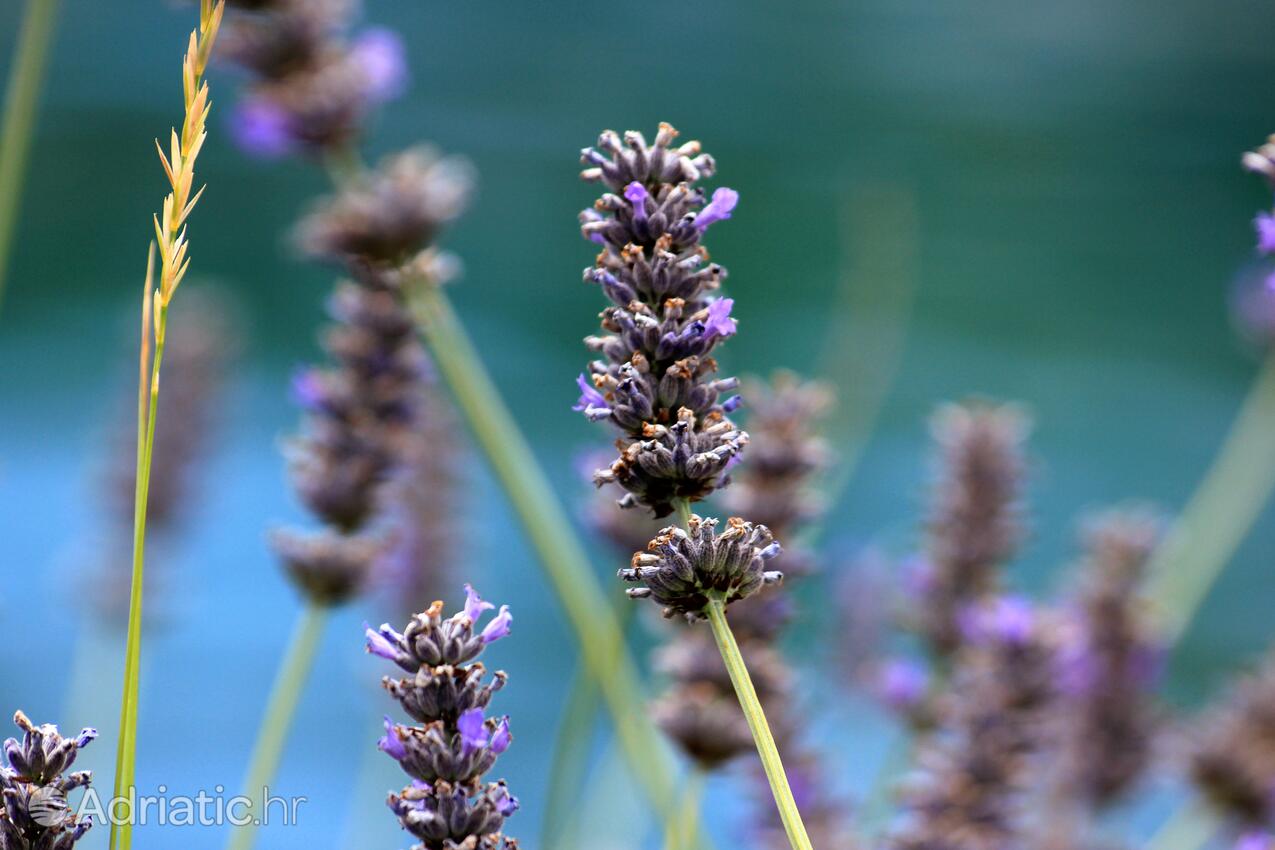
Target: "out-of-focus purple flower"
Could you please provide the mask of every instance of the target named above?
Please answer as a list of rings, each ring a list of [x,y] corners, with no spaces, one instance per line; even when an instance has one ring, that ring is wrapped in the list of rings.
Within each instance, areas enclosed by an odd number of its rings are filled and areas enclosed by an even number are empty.
[[[966,639],[972,642],[986,642],[1023,643],[1030,638],[1036,622],[1036,615],[1030,602],[1022,597],[1012,596],[1002,596],[983,604],[976,604],[964,609],[959,616],[961,628]]]
[[[512,620],[512,616],[507,605],[502,605],[496,617],[492,619],[482,631],[480,637],[484,644],[489,644],[510,634]]]
[[[1233,846],[1235,850],[1271,850],[1275,843],[1269,833],[1259,830],[1250,830],[1242,833]]]
[[[397,97],[405,90],[408,79],[408,69],[403,41],[397,33],[387,28],[376,27],[365,30],[352,44],[350,56],[366,77],[367,85],[366,94],[371,100],[383,102]]]
[[[467,755],[482,747],[487,745],[489,738],[481,708],[472,708],[462,713],[457,721],[457,728],[461,736],[463,752]]]
[[[293,376],[291,383],[291,395],[296,404],[308,411],[313,411],[323,408],[326,394],[320,370],[312,368],[306,368],[297,371]]]
[[[401,761],[407,754],[406,748],[396,732],[394,724],[389,716],[385,716],[384,721],[385,735],[378,740],[378,748],[396,760]]]
[[[573,406],[573,410],[587,413],[591,408],[597,410],[606,410],[610,409],[605,397],[591,383],[583,373],[577,377],[577,384],[581,393],[576,405]]]
[[[736,207],[739,197],[736,191],[726,187],[721,187],[715,190],[709,203],[696,215],[694,223],[701,232],[714,223],[731,218],[732,211]]]
[[[464,615],[468,617],[471,623],[476,624],[483,612],[489,610],[493,610],[495,606],[491,603],[483,600],[470,584],[466,583],[464,587],[466,595],[466,601],[464,609]]]
[[[290,116],[286,109],[266,97],[257,96],[245,99],[237,104],[231,115],[231,134],[236,143],[248,154],[264,158],[278,158],[292,153],[296,148],[296,141],[292,129]]]
[[[730,316],[734,303],[732,298],[721,298],[712,302],[708,307],[708,316],[704,326],[705,330],[705,336],[709,339],[725,338],[735,334],[737,327],[737,321]]]
[[[1270,213],[1264,212],[1258,214],[1254,220],[1254,225],[1257,236],[1257,249],[1261,252],[1267,254],[1275,253],[1275,216]]]
[[[640,221],[647,219],[646,201],[649,195],[645,187],[639,181],[633,181],[626,186],[624,193],[624,197],[631,203],[635,220]]]
[[[923,666],[912,660],[895,658],[888,661],[881,667],[876,676],[875,689],[879,697],[892,709],[906,712],[917,706],[925,696],[929,686],[929,674]]]
[[[506,715],[500,722],[491,737],[489,746],[493,753],[499,755],[508,749],[512,741],[512,737],[509,726],[509,719]]]

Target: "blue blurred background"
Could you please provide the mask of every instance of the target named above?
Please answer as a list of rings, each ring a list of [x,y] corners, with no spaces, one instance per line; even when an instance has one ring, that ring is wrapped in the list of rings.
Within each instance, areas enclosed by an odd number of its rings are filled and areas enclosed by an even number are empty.
[[[1275,8],[1257,0],[1079,0],[1065,4],[1000,0],[831,0],[601,3],[369,3],[365,19],[399,29],[408,43],[415,84],[380,116],[367,151],[372,156],[424,139],[472,159],[482,177],[475,205],[445,240],[466,266],[453,295],[508,400],[564,498],[578,504],[585,492],[572,459],[599,437],[570,407],[599,300],[578,278],[592,254],[574,220],[595,192],[578,181],[576,152],[604,128],[653,130],[660,119],[703,141],[743,200],[731,223],[713,231],[713,257],[729,267],[741,332],[727,350],[733,371],[821,370],[827,350],[866,358],[869,376],[894,368],[846,332],[859,325],[868,341],[907,320],[902,358],[852,481],[828,518],[828,583],[857,547],[874,542],[903,551],[913,542],[927,474],[925,418],[935,402],[976,392],[1025,402],[1035,414],[1032,541],[1013,574],[1024,589],[1046,591],[1071,553],[1075,516],[1085,508],[1136,497],[1179,508],[1203,473],[1252,378],[1256,362],[1227,325],[1226,289],[1251,258],[1251,217],[1268,199],[1237,158],[1275,128],[1267,75],[1275,71]],[[134,396],[134,324],[151,213],[166,190],[151,142],[179,118],[178,61],[194,10],[141,0],[65,0],[40,113],[0,334],[0,705],[71,726],[115,727],[122,635],[96,622],[87,574],[120,555],[102,550],[99,474],[120,446],[110,432]],[[262,542],[266,527],[304,516],[286,486],[279,441],[297,421],[285,389],[295,367],[319,356],[315,337],[332,274],[294,260],[283,234],[325,180],[306,163],[251,161],[232,148],[223,129],[236,78],[213,73],[214,129],[200,161],[208,190],[192,221],[193,287],[220,285],[240,301],[239,357],[185,540],[163,552],[166,583],[150,602],[159,620],[146,641],[138,780],[144,789],[165,783],[171,794],[238,785],[275,664],[299,605]],[[389,707],[361,645],[360,622],[387,616],[369,602],[341,612],[328,634],[275,787],[308,797],[299,826],[265,832],[262,847],[396,846],[397,830],[381,801],[394,773],[365,774],[379,715]],[[493,660],[512,674],[501,709],[514,713],[518,742],[500,765],[525,804],[509,830],[533,847],[555,722],[574,661],[574,647],[507,506],[477,454],[464,463],[468,494],[457,510],[466,535],[456,571],[515,608],[517,638],[500,644]],[[1175,661],[1169,696],[1190,705],[1266,644],[1275,589],[1267,578],[1275,529],[1268,512],[1236,556]],[[798,634],[820,734],[848,792],[867,785],[882,747],[862,739],[884,722],[865,705],[837,698],[826,629]],[[140,830],[136,847],[220,847],[224,833],[175,828]],[[713,829],[729,840],[742,818],[727,778],[713,785]],[[8,70],[21,3],[0,3],[0,73]],[[916,287],[911,312],[873,308],[876,285]],[[864,262],[887,238],[898,279],[866,280]],[[869,294],[849,326],[834,307],[845,283]],[[621,797],[586,810],[624,835],[617,808],[642,815]],[[84,756],[108,788],[112,747],[100,744]],[[841,389],[851,404],[871,403],[858,380]],[[881,228],[882,197],[905,224]],[[609,576],[615,558],[599,545],[597,569]],[[105,848],[106,830],[96,830],[85,846]]]

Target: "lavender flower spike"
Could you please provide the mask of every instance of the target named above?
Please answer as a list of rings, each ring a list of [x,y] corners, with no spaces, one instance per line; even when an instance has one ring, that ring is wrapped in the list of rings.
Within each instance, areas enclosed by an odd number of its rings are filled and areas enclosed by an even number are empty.
[[[53,724],[35,725],[19,710],[14,716],[14,722],[24,734],[21,741],[10,737],[3,745],[5,766],[0,767],[0,795],[4,799],[0,811],[0,850],[70,850],[92,825],[92,820],[76,820],[67,799],[67,793],[90,784],[91,775],[88,771],[66,772],[74,762],[79,751],[98,735],[94,729],[85,729],[75,738],[64,738]]]
[[[727,468],[747,443],[747,435],[728,420],[727,394],[739,384],[735,378],[717,378],[713,348],[736,331],[729,300],[714,297],[726,270],[708,260],[700,241],[707,224],[729,217],[738,195],[730,189],[718,188],[708,204],[696,181],[712,175],[716,165],[696,141],[674,146],[678,131],[662,123],[652,145],[639,133],[602,133],[597,149],[584,149],[582,178],[604,184],[607,190],[590,209],[580,213],[583,235],[604,247],[584,279],[597,284],[611,304],[602,312],[602,335],[587,337],[586,344],[597,356],[580,382],[582,394],[576,408],[592,420],[605,419],[621,431],[620,457],[594,475],[599,486],[614,482],[627,491],[621,506],[645,506],[657,517],[669,515],[676,499],[699,500],[728,483]]]
[[[415,616],[401,634],[385,625],[378,631],[367,630],[369,651],[394,661],[408,676],[382,679],[384,687],[418,725],[402,726],[386,721],[386,735],[378,744],[408,775],[411,783],[386,801],[404,828],[419,840],[412,850],[516,850],[517,842],[501,834],[505,821],[519,806],[502,782],[484,782],[484,776],[513,741],[507,718],[485,718],[485,709],[506,678],[502,671],[489,675],[477,658],[491,641],[508,633],[510,617],[507,605],[479,633],[477,619],[492,607],[466,584],[466,605],[456,616],[443,617],[443,602],[435,602],[427,611]]]

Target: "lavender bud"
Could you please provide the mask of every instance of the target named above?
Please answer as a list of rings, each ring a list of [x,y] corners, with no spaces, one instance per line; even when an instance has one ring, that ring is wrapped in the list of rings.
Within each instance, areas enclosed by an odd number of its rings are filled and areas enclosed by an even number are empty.
[[[710,598],[720,599],[725,604],[750,596],[764,585],[781,581],[783,574],[766,569],[766,561],[777,555],[769,529],[735,517],[728,520],[727,529],[719,535],[715,532],[719,521],[692,516],[687,530],[674,526],[666,528],[648,544],[647,551],[634,554],[631,568],[618,572],[623,580],[645,585],[628,591],[632,598],[650,598],[663,606],[666,618],[678,613],[691,620],[701,618]]]
[[[340,605],[356,595],[365,585],[373,564],[383,551],[386,544],[382,538],[362,535],[347,535],[334,531],[301,532],[293,529],[276,529],[270,535],[270,544],[293,582],[307,598],[321,605]]]

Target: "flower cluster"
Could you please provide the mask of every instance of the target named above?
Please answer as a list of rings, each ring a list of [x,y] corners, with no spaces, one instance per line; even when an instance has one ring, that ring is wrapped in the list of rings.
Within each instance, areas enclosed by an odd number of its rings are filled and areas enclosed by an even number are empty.
[[[1116,801],[1141,775],[1151,759],[1156,717],[1152,702],[1162,651],[1143,616],[1144,602],[1140,590],[1152,552],[1159,541],[1162,523],[1154,513],[1144,509],[1117,509],[1096,516],[1084,525],[1083,534],[1087,556],[1081,567],[1081,584],[1066,609],[1068,632],[1061,654],[1060,741],[1063,769],[1058,773],[1065,792],[1085,805],[1104,806]]]
[[[387,157],[373,170],[359,174],[346,183],[335,197],[321,201],[299,225],[296,236],[301,249],[308,255],[345,265],[361,280],[384,276],[376,274],[401,268],[434,242],[443,226],[455,219],[466,207],[473,183],[472,167],[459,157],[444,157],[430,147],[415,147]]]
[[[940,727],[924,740],[918,756],[922,775],[903,793],[907,816],[887,843],[892,850],[928,850],[939,847],[955,850],[1000,850],[1021,844],[1023,826],[1022,795],[1031,778],[1028,758],[1046,744],[1041,734],[1055,697],[1057,628],[1044,616],[1019,598],[995,597],[967,610],[961,621],[965,639],[954,659],[953,682],[940,709]]]
[[[623,580],[644,585],[627,591],[631,598],[649,598],[664,606],[665,617],[680,615],[690,620],[701,618],[710,599],[719,599],[725,604],[748,597],[764,585],[782,581],[782,573],[767,569],[767,562],[782,551],[767,528],[736,517],[728,519],[726,531],[717,534],[718,520],[691,515],[687,529],[675,526],[667,527],[640,552],[634,554],[631,567],[620,571]]]
[[[622,433],[619,458],[595,474],[596,483],[618,482],[627,492],[622,505],[644,505],[658,517],[670,514],[675,499],[699,500],[727,483],[727,470],[748,440],[727,416],[739,403],[737,396],[723,397],[739,384],[735,378],[717,378],[713,349],[736,332],[731,299],[715,296],[726,270],[709,260],[701,241],[710,225],[730,217],[738,195],[728,188],[718,188],[709,200],[695,182],[714,173],[714,162],[694,141],[673,147],[677,131],[662,123],[652,145],[639,132],[603,132],[597,147],[583,150],[584,179],[603,183],[608,190],[581,218],[583,236],[601,246],[595,264],[584,272],[585,281],[597,284],[611,303],[601,314],[602,334],[586,338],[586,345],[599,356],[578,379],[581,395],[576,408],[591,420],[608,420]]]
[[[1023,445],[1030,428],[1027,418],[1017,406],[976,403],[942,405],[932,420],[932,432],[939,449],[939,472],[928,524],[928,551],[916,578],[918,596],[916,626],[938,657],[948,656],[959,646],[962,636],[959,620],[964,608],[995,592],[999,567],[1012,557],[1023,534],[1019,505],[1024,469]]]
[[[1193,730],[1189,764],[1192,778],[1207,800],[1233,826],[1246,829],[1270,829],[1275,827],[1275,798],[1270,791],[1275,785],[1275,655],[1271,655],[1257,673],[1238,683],[1230,697],[1204,714]]]
[[[86,728],[73,738],[62,737],[53,724],[36,726],[19,710],[13,720],[24,735],[21,741],[11,738],[4,742],[5,767],[0,768],[0,793],[3,797],[3,806],[0,810],[0,850],[70,850],[92,825],[90,820],[77,820],[71,811],[66,796],[72,790],[90,785],[91,775],[88,771],[66,772],[74,763],[79,750],[96,738],[97,730]]]
[[[294,381],[294,395],[306,415],[301,433],[288,444],[291,477],[299,497],[326,527],[318,531],[276,530],[271,541],[291,577],[308,597],[322,604],[340,604],[361,589],[385,545],[381,532],[373,529],[381,504],[384,485],[399,471],[419,415],[419,391],[425,360],[409,319],[393,291],[348,282],[337,289],[328,306],[335,323],[327,330],[323,342],[335,365],[325,369],[313,368],[300,373]]]
[[[506,605],[480,630],[477,625],[485,612],[495,608],[466,585],[466,603],[459,613],[444,619],[442,602],[436,602],[424,613],[414,616],[401,634],[386,624],[366,631],[367,651],[393,662],[409,674],[402,678],[384,677],[384,687],[418,725],[394,724],[388,717],[379,748],[393,758],[412,780],[400,793],[389,795],[388,804],[404,828],[419,841],[414,850],[515,850],[517,842],[501,835],[505,819],[517,811],[518,803],[502,782],[484,782],[484,776],[512,742],[508,719],[485,716],[492,695],[504,685],[506,674],[497,671],[488,680],[486,668],[477,658],[489,644],[509,634],[512,618]]]
[[[404,89],[407,75],[404,48],[398,36],[390,30],[375,28],[349,38],[350,23],[356,9],[353,0],[242,0],[233,4],[241,10],[228,21],[219,46],[222,55],[249,71],[254,77],[234,115],[233,134],[245,151],[264,156],[278,156],[297,151],[321,153],[339,150],[354,140],[372,108],[396,96]]]

